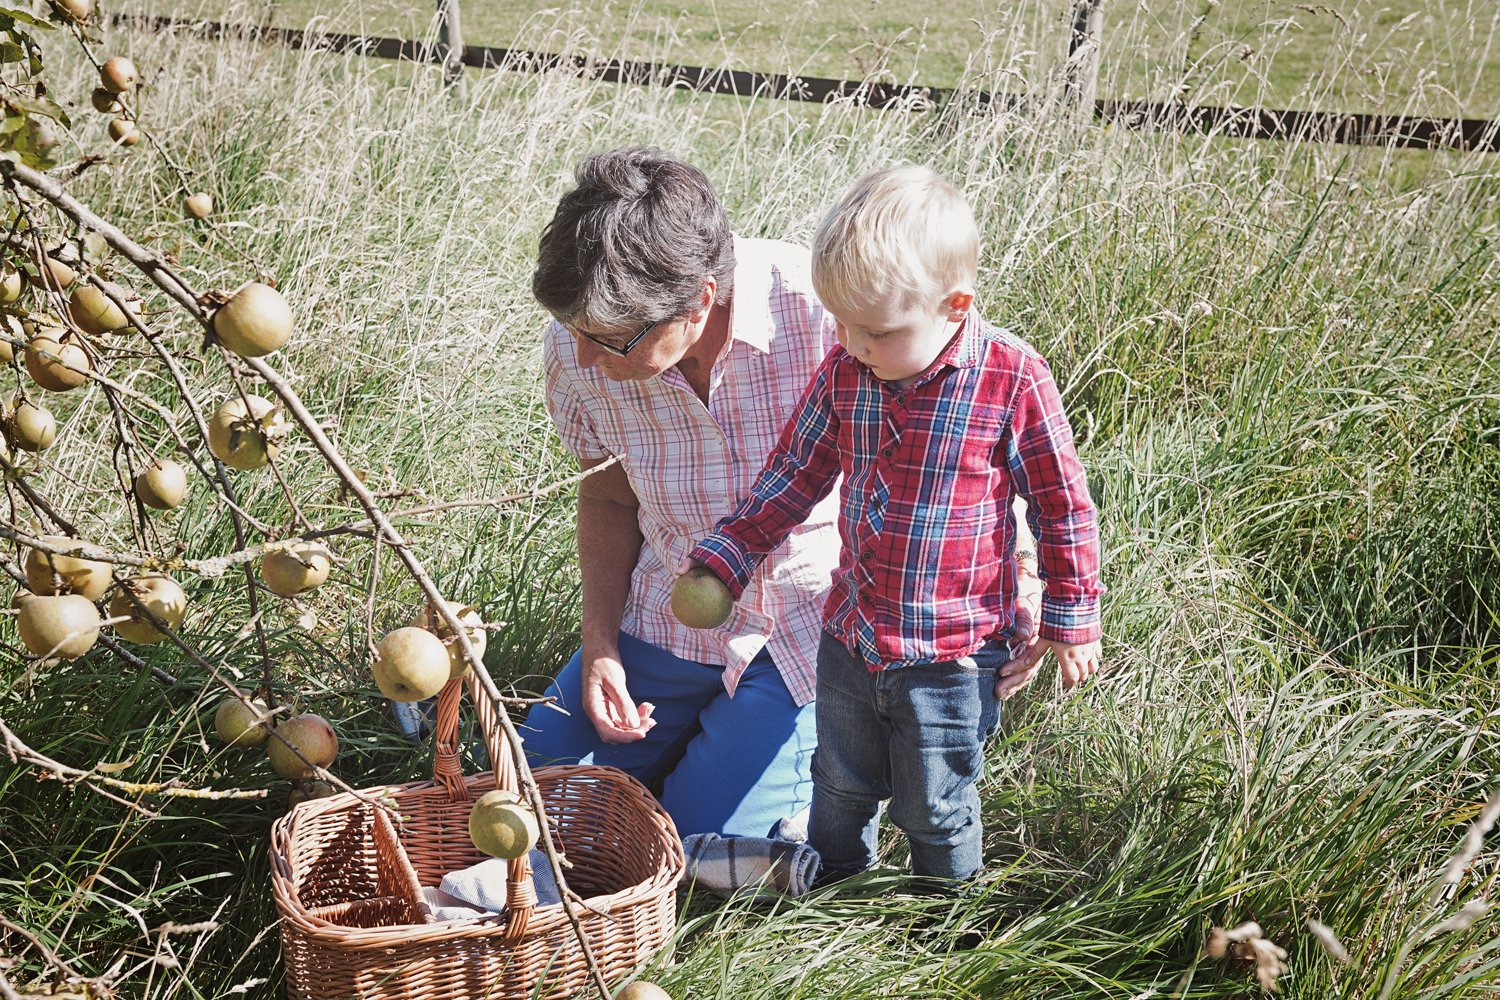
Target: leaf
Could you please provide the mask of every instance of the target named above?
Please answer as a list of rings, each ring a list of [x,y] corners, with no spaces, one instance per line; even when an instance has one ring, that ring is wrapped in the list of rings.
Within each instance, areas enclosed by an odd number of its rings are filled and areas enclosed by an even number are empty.
[[[12,40],[0,41],[0,63],[12,63],[19,62],[27,58],[27,53],[22,46]]]
[[[0,121],[0,135],[8,135],[17,131],[25,126],[30,119],[24,114],[10,113],[5,115],[3,121]]]
[[[39,170],[46,170],[56,165],[56,160],[51,156],[51,151],[56,145],[56,136],[52,134],[50,124],[32,119],[27,119],[25,128],[20,129],[6,137],[22,163]]]
[[[36,98],[16,95],[4,98],[5,102],[14,108],[53,119],[68,124],[68,117],[64,109],[55,102],[48,98]]]
[[[134,765],[139,758],[140,754],[136,753],[126,760],[113,763],[99,763],[94,766],[93,770],[100,773],[110,774],[122,771]]]
[[[40,18],[33,14],[28,7],[13,0],[0,0],[0,18],[18,21],[51,30],[59,26],[43,18]],[[0,24],[0,27],[10,27],[5,24]]]

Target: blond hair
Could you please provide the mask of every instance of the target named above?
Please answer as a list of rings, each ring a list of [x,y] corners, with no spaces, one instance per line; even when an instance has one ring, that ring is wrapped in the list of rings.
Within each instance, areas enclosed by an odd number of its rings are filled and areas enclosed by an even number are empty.
[[[941,296],[959,286],[972,287],[977,277],[979,234],[964,194],[927,166],[908,165],[879,170],[858,180],[820,224],[812,244],[812,280],[819,297],[832,308],[866,306],[898,294],[906,307]]]

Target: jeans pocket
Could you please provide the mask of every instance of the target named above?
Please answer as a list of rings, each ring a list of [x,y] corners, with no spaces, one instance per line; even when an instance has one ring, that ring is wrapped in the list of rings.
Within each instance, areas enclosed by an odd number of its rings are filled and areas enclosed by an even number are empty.
[[[993,674],[1011,658],[1007,642],[1002,639],[992,639],[973,653],[952,661],[954,666],[967,672],[986,673]]]

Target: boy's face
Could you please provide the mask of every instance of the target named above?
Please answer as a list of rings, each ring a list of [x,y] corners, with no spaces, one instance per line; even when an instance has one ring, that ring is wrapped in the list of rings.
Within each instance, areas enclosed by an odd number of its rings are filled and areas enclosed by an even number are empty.
[[[973,290],[966,288],[957,288],[938,298],[908,304],[900,294],[893,294],[869,305],[829,307],[837,322],[837,337],[840,345],[881,380],[899,383],[903,388],[929,367],[942,352],[967,313],[973,299]]]

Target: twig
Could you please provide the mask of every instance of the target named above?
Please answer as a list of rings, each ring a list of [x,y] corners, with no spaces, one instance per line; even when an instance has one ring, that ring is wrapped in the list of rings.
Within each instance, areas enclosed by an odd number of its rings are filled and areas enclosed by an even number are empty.
[[[49,553],[138,568],[154,572],[189,572],[208,578],[218,578],[234,567],[252,563],[272,551],[289,549],[297,544],[341,533],[356,533],[375,522],[367,519],[333,527],[323,527],[298,535],[241,548],[222,556],[205,559],[189,559],[166,556],[143,556],[113,551],[83,540],[61,543],[47,542],[0,522],[0,536],[30,548]],[[477,501],[460,501],[397,512],[384,516],[393,518],[464,506],[488,506],[541,496],[577,482],[619,461],[614,457],[588,470],[528,493]]]
[[[15,735],[0,717],[0,737],[4,737],[4,748],[14,763],[19,758],[52,772],[55,779],[68,783],[97,781],[130,794],[146,794],[174,797],[206,799],[246,799],[266,797],[266,789],[222,791],[181,787],[173,781],[141,783],[127,781],[99,773],[97,769],[83,770],[67,766],[32,749]]]
[[[195,663],[207,670],[233,696],[247,707],[258,722],[266,721],[272,713],[263,713],[211,663],[183,641],[173,627],[139,598],[131,587],[124,586],[119,589],[134,605],[138,615],[180,649]],[[308,758],[275,729],[270,729],[270,738],[279,740],[312,770],[317,777],[350,793],[363,802],[377,808],[382,808],[399,820],[399,815],[393,808],[365,795]]]
[[[451,611],[420,562],[378,506],[376,500],[343,459],[290,385],[261,359],[246,359],[246,363],[273,389],[340,479],[355,493],[366,512],[453,633],[482,686],[499,707],[496,714],[511,746],[522,786],[539,818],[545,816],[545,804],[529,769],[521,741],[494,681],[473,648],[465,627]],[[211,325],[195,294],[159,255],[138,244],[72,197],[52,178],[14,161],[0,159],[0,174],[33,189],[80,224],[95,231],[197,319],[211,335]],[[598,965],[568,893],[565,876],[546,822],[541,822],[541,839],[560,891],[561,901],[600,996],[608,1000],[608,986]],[[177,637],[164,621],[130,594],[147,619],[201,665],[209,665]],[[323,768],[315,768],[321,778],[330,779],[369,804],[378,805],[331,776]],[[208,435],[200,414],[194,411],[206,441]],[[237,549],[245,547],[237,529]]]
[[[24,928],[0,916],[0,927],[18,934],[41,952],[45,960],[58,968],[68,977],[82,980],[86,978],[81,976],[72,967],[53,951],[38,937]]]
[[[452,633],[480,683],[497,706],[496,715],[511,746],[521,784],[537,817],[546,817],[545,803],[531,774],[519,736],[505,706],[505,701],[472,644],[465,626],[452,611],[411,549],[380,509],[374,497],[322,431],[321,427],[286,380],[260,358],[246,359],[247,363],[282,400],[293,419],[299,424],[334,471],[359,500],[369,517],[373,521]],[[547,822],[539,822],[542,843],[559,890],[560,898],[590,972],[602,998],[609,999],[608,986],[598,965],[568,893],[566,879]]]
[[[407,517],[453,509],[472,507],[496,507],[529,499],[536,499],[576,483],[619,462],[619,455],[611,457],[581,472],[535,490],[487,499],[452,501],[395,511],[386,516],[392,519]]]
[[[125,648],[115,639],[101,632],[97,640],[111,652],[138,670],[148,666],[145,662]],[[155,677],[169,684],[174,685],[178,683],[178,679],[160,668],[152,666],[151,671]]]

